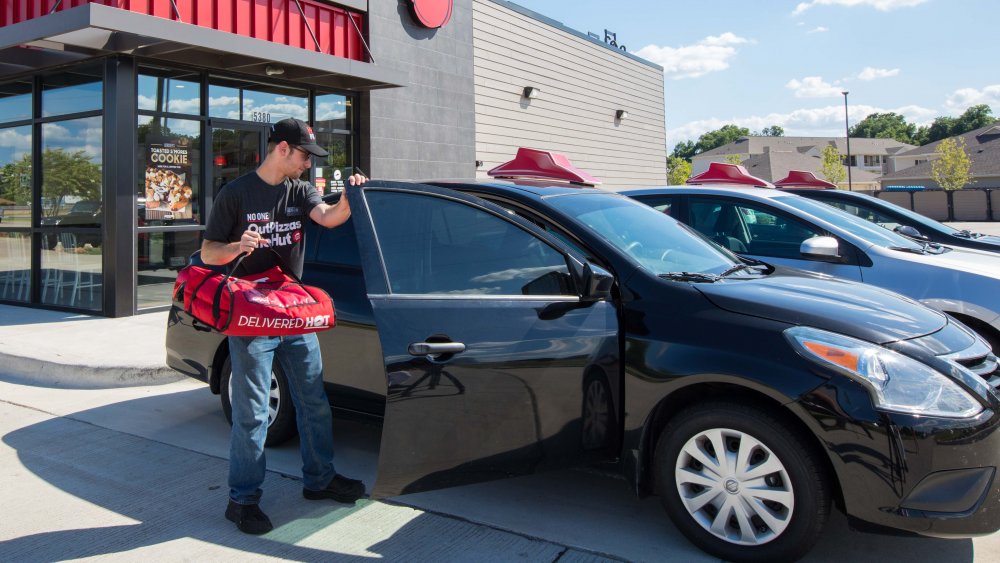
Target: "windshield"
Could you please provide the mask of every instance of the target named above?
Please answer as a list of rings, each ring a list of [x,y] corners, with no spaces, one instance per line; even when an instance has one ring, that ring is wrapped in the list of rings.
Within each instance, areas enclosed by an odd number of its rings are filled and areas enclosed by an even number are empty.
[[[722,274],[741,262],[735,257],[663,213],[637,201],[619,195],[590,193],[565,195],[547,198],[547,202],[555,208],[571,216],[648,270],[658,275],[679,272]]]
[[[774,199],[784,204],[832,224],[872,244],[889,248],[900,248],[918,251],[924,250],[922,245],[908,238],[844,211],[826,204],[795,195],[790,195]]]

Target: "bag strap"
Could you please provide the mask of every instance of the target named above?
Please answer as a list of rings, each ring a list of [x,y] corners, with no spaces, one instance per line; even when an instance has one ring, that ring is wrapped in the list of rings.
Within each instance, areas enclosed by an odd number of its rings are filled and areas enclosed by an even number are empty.
[[[213,318],[218,319],[221,312],[221,300],[222,292],[227,288],[230,279],[246,257],[249,256],[249,252],[241,252],[235,260],[235,263],[224,276],[216,291],[213,301]],[[299,284],[303,284],[300,278],[288,265],[279,253],[272,248],[266,247],[277,259],[279,267],[281,267],[283,272]]]

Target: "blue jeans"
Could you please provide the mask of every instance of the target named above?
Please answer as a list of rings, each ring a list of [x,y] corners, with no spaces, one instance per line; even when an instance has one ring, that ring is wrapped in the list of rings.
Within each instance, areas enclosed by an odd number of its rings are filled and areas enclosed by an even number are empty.
[[[336,474],[333,461],[332,415],[323,384],[322,358],[316,334],[284,337],[228,337],[232,371],[232,422],[229,481],[230,499],[241,504],[255,504],[259,502],[266,469],[264,446],[266,437],[271,380],[272,362],[277,360],[287,380],[291,401],[295,408],[302,460],[304,487],[318,491],[326,487]],[[290,397],[281,397],[286,402]]]

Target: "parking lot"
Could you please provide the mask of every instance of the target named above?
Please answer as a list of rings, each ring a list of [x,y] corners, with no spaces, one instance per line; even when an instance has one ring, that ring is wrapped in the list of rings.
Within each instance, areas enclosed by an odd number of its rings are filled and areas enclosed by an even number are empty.
[[[106,560],[291,560],[316,561],[378,559],[398,561],[649,561],[660,560],[715,561],[682,538],[653,498],[636,499],[625,481],[588,468],[521,477],[376,501],[365,500],[353,506],[302,500],[297,441],[268,451],[269,472],[262,504],[277,527],[262,538],[243,535],[222,516],[227,496],[228,427],[217,400],[202,383],[177,377],[162,366],[165,312],[114,320],[0,305],[0,479],[7,516],[0,520],[0,560],[47,561],[86,558]],[[1000,561],[1000,536],[953,540],[881,536],[850,531],[843,516],[835,512],[825,534],[806,561]],[[364,480],[370,490],[377,474],[380,428],[372,422],[336,421],[337,470]],[[996,224],[975,223],[955,226],[1000,234]]]

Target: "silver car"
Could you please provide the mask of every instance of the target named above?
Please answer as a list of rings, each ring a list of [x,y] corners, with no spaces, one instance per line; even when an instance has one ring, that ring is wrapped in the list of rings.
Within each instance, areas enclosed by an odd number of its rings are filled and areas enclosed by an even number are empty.
[[[996,350],[1000,349],[1000,255],[990,252],[916,241],[828,205],[789,193],[767,188],[716,186],[679,186],[631,190],[623,193],[667,213],[736,253],[774,265],[789,266],[868,283],[898,292],[957,318],[981,334]]]

